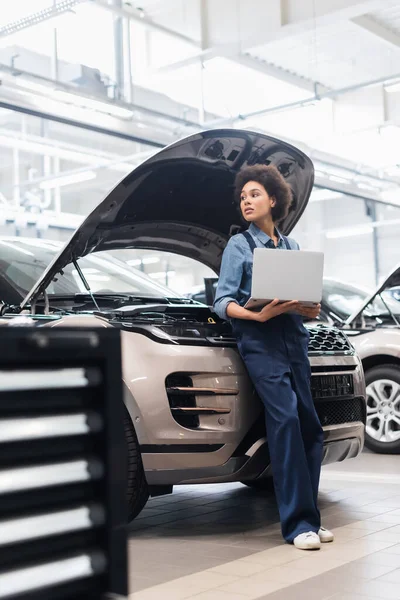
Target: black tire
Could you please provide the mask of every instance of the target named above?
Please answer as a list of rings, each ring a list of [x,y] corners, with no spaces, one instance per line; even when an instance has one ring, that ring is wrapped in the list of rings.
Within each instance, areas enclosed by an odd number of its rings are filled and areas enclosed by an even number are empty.
[[[143,467],[139,445],[135,431],[129,414],[126,408],[124,408],[124,426],[128,455],[128,476],[127,489],[128,511],[128,522],[131,522],[141,511],[144,507],[149,497],[149,491]]]
[[[268,491],[272,493],[274,493],[274,486],[273,479],[272,477],[268,477],[266,478],[258,479],[250,481],[242,481],[241,483],[253,489],[260,491]]]
[[[389,364],[384,364],[386,365],[377,366],[370,369],[365,373],[365,379],[367,388],[372,384],[380,380],[384,380],[391,381],[400,386],[400,368],[397,366]],[[380,441],[368,434],[366,429],[365,436],[365,446],[369,449],[377,453],[390,454],[400,454],[400,439],[392,442]],[[368,409],[368,405],[374,405],[374,400],[367,394],[367,411]]]

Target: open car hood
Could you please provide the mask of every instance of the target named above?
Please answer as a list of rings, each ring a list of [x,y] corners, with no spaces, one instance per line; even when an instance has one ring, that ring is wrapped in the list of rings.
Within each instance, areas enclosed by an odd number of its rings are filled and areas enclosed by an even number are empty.
[[[236,173],[244,166],[256,164],[275,164],[292,188],[293,202],[288,217],[279,225],[282,233],[289,234],[306,208],[314,180],[314,170],[312,162],[304,153],[287,143],[260,133],[233,129],[207,131],[192,135],[161,150],[137,167],[118,184],[86,219],[21,303],[22,308],[38,296],[65,265],[91,252],[104,250],[138,248],[173,252],[198,260],[218,273],[224,248],[231,235],[245,228],[233,199],[233,186]]]
[[[400,263],[395,268],[387,277],[378,287],[371,296],[367,297],[364,303],[351,315],[348,318],[345,322],[346,325],[350,325],[354,323],[367,307],[370,303],[374,301],[376,297],[384,291],[391,288],[396,286],[400,286]]]

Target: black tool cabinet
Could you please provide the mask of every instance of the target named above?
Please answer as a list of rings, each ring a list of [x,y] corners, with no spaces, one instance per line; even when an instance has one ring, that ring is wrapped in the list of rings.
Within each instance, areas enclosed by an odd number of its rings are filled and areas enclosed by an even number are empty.
[[[127,592],[126,477],[127,470],[125,442],[122,421],[122,381],[119,331],[112,329],[81,329],[32,327],[1,327],[0,332],[0,600],[54,600],[58,599],[91,600],[126,598]]]

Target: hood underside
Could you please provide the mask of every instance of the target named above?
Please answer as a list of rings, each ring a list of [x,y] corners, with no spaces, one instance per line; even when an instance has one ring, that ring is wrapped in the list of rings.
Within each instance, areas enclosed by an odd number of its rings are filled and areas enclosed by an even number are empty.
[[[355,312],[346,320],[346,324],[350,325],[356,320],[357,320],[370,303],[374,301],[376,297],[386,290],[390,289],[394,287],[400,286],[400,264],[395,267],[395,268],[378,287],[371,296],[367,297],[367,298],[360,308]]]
[[[190,136],[158,152],[130,173],[108,194],[106,198],[86,219],[21,304],[22,308],[43,292],[54,277],[65,265],[91,252],[104,250],[138,248],[173,252],[199,261],[218,272],[224,248],[231,235],[246,228],[233,197],[234,176],[243,167],[258,164],[272,164],[277,167],[292,189],[293,201],[288,217],[279,225],[283,234],[289,234],[306,208],[314,180],[314,169],[311,160],[301,151],[287,143],[260,133],[233,129],[229,130],[212,130]]]

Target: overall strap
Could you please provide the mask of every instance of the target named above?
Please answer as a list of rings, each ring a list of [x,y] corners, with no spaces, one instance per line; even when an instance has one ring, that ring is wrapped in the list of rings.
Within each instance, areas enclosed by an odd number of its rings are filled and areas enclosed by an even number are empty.
[[[253,238],[249,232],[245,231],[241,233],[245,238],[249,245],[252,253],[254,253],[254,249],[257,247],[255,242]],[[287,251],[292,249],[290,245],[287,237],[282,235]]]
[[[292,249],[290,245],[287,237],[282,235],[282,237],[283,239],[287,250],[291,250]]]
[[[257,247],[255,242],[253,238],[249,232],[247,231],[245,231],[240,234],[243,235],[248,243],[252,254],[254,253],[254,249]]]

